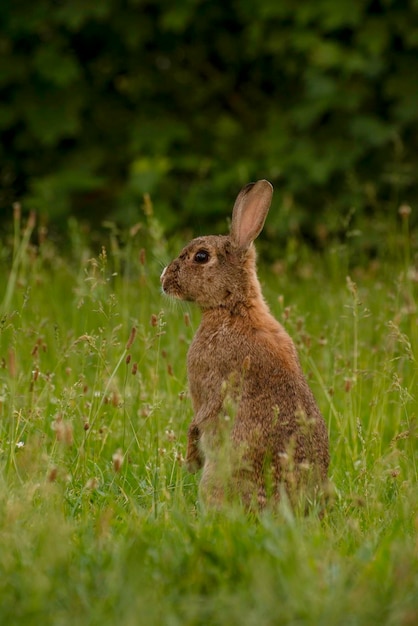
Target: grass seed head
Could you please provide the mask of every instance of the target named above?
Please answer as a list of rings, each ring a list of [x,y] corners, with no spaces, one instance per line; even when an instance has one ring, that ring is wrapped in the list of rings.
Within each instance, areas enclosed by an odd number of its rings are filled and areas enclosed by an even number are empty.
[[[20,222],[21,216],[21,204],[18,202],[14,202],[13,205],[13,218],[15,222]]]
[[[406,204],[403,204],[399,207],[398,212],[402,219],[407,219],[410,215],[412,211],[412,210],[410,206]]]
[[[54,466],[50,470],[47,477],[48,482],[52,483],[56,481],[58,474],[58,468]]]
[[[344,381],[344,389],[347,393],[351,391],[353,384],[353,380],[350,378],[345,378]]]
[[[67,421],[63,420],[61,415],[57,415],[53,421],[51,427],[55,432],[57,441],[61,442],[70,447],[73,443],[73,428],[71,423]]]
[[[17,368],[16,355],[15,351],[11,348],[10,347],[8,354],[8,359],[9,373],[11,378],[16,378],[17,372]]]
[[[119,448],[112,456],[113,468],[116,474],[120,471],[123,464],[124,458],[123,454],[121,449]]]
[[[126,346],[126,350],[130,350],[131,347],[134,342],[136,335],[137,330],[136,327],[132,327]]]
[[[172,429],[168,430],[168,428],[165,432],[166,438],[169,440],[167,441],[174,442],[177,438],[177,437],[175,433]]]
[[[97,489],[98,489],[100,483],[97,477],[93,477],[88,480],[85,485],[85,489],[93,491]]]

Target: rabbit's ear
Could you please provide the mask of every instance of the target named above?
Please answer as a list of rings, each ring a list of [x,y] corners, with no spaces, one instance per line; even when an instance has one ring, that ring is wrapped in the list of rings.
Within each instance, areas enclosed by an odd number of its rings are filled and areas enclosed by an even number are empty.
[[[247,249],[260,233],[263,227],[271,202],[273,191],[272,185],[266,180],[260,180],[255,183],[249,183],[241,190],[237,197],[233,208],[231,230],[230,234],[233,241],[240,249]]]

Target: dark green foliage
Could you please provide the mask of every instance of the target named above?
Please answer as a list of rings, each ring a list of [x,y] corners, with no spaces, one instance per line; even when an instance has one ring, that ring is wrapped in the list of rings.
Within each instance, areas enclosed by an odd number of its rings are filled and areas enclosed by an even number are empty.
[[[95,3],[69,0],[3,1],[0,16],[0,211],[5,214],[14,200],[23,198],[26,208],[36,208],[54,221],[72,212],[97,219],[108,215],[129,223],[135,219],[144,193],[150,192],[158,206],[158,213],[169,227],[189,224],[195,233],[223,223],[238,186],[254,178],[267,177],[275,184],[281,207],[268,225],[275,233],[301,227],[312,232],[314,223],[327,224],[327,230],[338,230],[350,210],[366,215],[397,208],[402,203],[416,204],[418,196],[418,0],[323,0],[294,2],[290,0],[256,0],[212,2],[205,0],[124,0],[101,0]]]

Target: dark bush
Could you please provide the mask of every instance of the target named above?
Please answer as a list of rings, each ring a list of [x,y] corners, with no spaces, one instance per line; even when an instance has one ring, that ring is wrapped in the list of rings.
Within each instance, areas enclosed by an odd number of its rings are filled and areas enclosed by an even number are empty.
[[[195,0],[101,0],[95,3],[67,0],[3,0],[0,16],[0,149],[1,213],[6,214],[16,199],[46,215],[50,221],[63,221],[71,213],[97,221],[108,216],[127,223],[136,220],[144,192],[150,193],[167,228],[190,225],[195,232],[222,224],[239,187],[249,180],[264,176],[274,182],[280,208],[269,220],[269,229],[275,233],[301,228],[316,238],[320,229],[338,230],[350,211],[364,217],[396,210],[401,202],[418,205],[418,5],[416,0],[300,0],[227,0],[221,1]]]

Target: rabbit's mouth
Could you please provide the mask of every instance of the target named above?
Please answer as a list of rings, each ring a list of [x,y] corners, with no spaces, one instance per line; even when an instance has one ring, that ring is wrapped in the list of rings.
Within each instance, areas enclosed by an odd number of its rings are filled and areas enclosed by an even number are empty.
[[[166,271],[170,268],[170,267],[166,266],[161,274],[160,279],[161,284],[163,293],[172,297],[176,297],[177,298],[182,299],[181,291],[173,274]]]
[[[170,285],[173,282],[167,274],[168,266],[166,266],[163,270],[160,276],[160,280],[162,289],[162,291],[167,294],[173,295],[171,294],[170,293]]]

